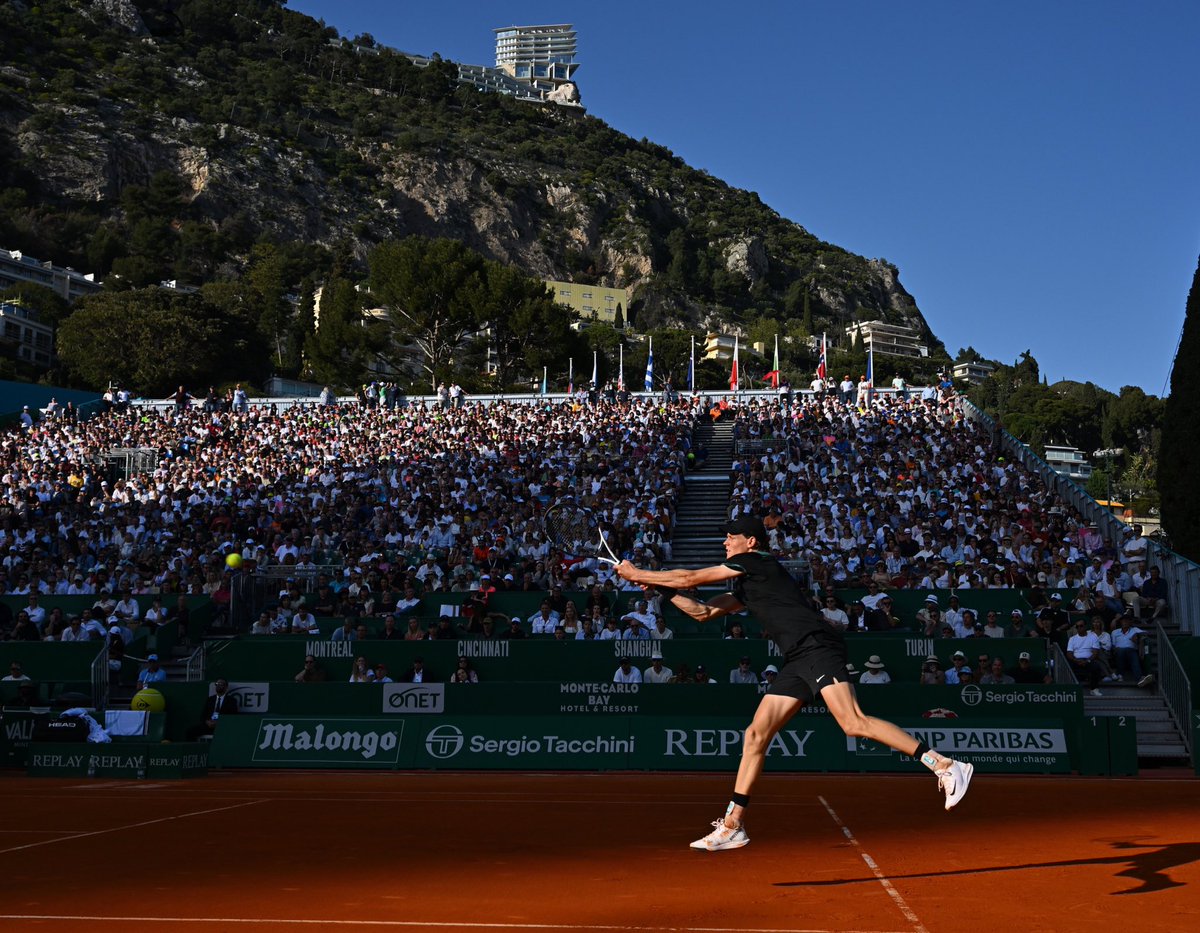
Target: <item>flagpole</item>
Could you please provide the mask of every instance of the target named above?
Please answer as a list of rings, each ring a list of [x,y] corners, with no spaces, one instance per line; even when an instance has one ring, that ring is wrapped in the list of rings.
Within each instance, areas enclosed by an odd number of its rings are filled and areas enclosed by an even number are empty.
[[[623,343],[619,345],[619,363],[618,386],[618,391],[623,391],[624,387],[623,370]]]
[[[569,359],[569,366],[568,389],[568,395],[574,395],[573,382],[573,357]]]
[[[543,368],[543,378],[541,386],[541,395],[545,396],[547,393],[547,368],[545,365]]]
[[[652,337],[649,336],[647,366],[644,381],[644,391],[649,392],[653,392],[653,354]]]
[[[592,384],[595,389],[599,391],[598,380],[598,350],[593,350],[593,363]]]
[[[695,343],[694,334],[690,339],[691,344],[689,361],[688,384],[689,394],[694,394],[695,390],[694,379],[694,373],[695,361],[694,357]]]

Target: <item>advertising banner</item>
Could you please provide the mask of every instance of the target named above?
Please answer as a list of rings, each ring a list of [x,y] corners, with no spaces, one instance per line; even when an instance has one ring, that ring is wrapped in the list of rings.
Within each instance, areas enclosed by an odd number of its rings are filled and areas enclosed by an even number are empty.
[[[440,714],[445,712],[445,683],[386,683],[381,685],[383,697],[382,712],[387,713],[418,714]]]
[[[224,767],[406,768],[470,770],[578,770],[735,771],[741,750],[746,719],[726,717],[478,717],[380,715],[372,718],[302,717],[231,717],[221,722],[213,743],[209,765]],[[943,753],[972,762],[982,772],[1041,773],[1071,771],[1070,745],[1076,736],[1057,721],[997,720],[967,724],[943,721],[901,721],[901,725]],[[865,740],[847,738],[831,718],[797,717],[770,743],[765,768],[770,771],[805,772],[846,771],[922,771],[920,762]]]

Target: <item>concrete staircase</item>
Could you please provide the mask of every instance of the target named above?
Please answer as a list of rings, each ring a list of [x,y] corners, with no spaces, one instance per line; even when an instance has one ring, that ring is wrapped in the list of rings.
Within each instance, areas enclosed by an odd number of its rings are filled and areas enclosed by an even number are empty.
[[[1172,763],[1187,761],[1186,745],[1166,701],[1153,687],[1143,688],[1118,684],[1101,684],[1099,689],[1103,695],[1099,697],[1084,694],[1084,713],[1088,716],[1131,716],[1136,720],[1138,757],[1146,759],[1156,759]]]
[[[729,475],[733,457],[733,421],[721,421],[713,425],[704,425],[696,430],[694,444],[707,448],[708,454],[702,466],[686,475],[676,514],[672,545],[672,558],[664,564],[670,568],[678,567],[695,568],[714,565],[724,560],[723,537],[717,527],[728,518],[731,484]]]

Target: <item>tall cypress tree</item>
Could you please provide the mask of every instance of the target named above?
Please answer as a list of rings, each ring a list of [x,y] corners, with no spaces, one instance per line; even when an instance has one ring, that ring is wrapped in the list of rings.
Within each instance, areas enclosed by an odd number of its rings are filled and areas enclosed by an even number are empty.
[[[1200,562],[1200,499],[1196,486],[1200,473],[1200,262],[1198,264],[1186,305],[1183,329],[1170,381],[1170,392],[1165,404],[1157,480],[1160,494],[1163,525],[1175,551],[1192,560]]]

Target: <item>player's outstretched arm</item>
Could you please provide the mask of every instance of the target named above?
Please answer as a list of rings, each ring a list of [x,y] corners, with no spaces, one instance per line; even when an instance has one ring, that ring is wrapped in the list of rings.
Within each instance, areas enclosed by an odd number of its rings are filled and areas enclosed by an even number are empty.
[[[676,569],[660,571],[645,570],[638,568],[628,561],[623,561],[614,569],[618,576],[633,583],[686,590],[701,586],[719,584],[740,575],[742,571],[723,565],[716,565],[701,569]]]

